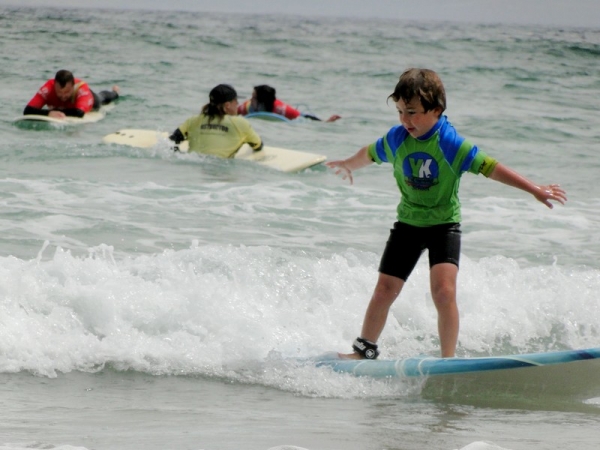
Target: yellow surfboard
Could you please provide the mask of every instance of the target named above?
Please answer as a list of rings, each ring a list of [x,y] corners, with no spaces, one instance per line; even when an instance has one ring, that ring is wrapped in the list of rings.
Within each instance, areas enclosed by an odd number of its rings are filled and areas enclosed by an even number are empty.
[[[240,159],[249,160],[270,168],[284,172],[296,172],[324,162],[327,158],[323,155],[300,151],[268,146],[264,146],[262,150],[255,152],[248,144],[244,144],[235,155],[235,159]],[[174,143],[168,140],[168,133],[154,130],[134,129],[123,129],[107,135],[102,139],[104,143],[123,145],[138,148],[151,148],[157,146],[162,142],[166,145],[174,146]],[[187,152],[189,144],[185,141],[179,144],[179,150],[183,152]]]

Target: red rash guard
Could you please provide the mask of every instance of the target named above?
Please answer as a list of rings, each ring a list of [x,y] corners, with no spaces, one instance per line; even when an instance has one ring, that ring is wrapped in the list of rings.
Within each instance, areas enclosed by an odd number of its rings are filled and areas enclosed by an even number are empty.
[[[276,99],[274,103],[272,111],[268,111],[285,117],[291,120],[295,119],[302,115],[300,111],[285,103],[278,99]],[[238,114],[245,115],[256,112],[258,112],[251,107],[251,100],[247,100],[247,101],[238,106]]]
[[[56,95],[54,87],[55,83],[54,79],[49,80],[43,85],[29,102],[27,106],[40,109],[47,104],[49,109],[63,110],[75,108],[80,110],[86,113],[92,111],[94,104],[94,98],[92,92],[86,83],[76,78],[74,88],[74,93],[71,99],[65,102],[59,100]]]

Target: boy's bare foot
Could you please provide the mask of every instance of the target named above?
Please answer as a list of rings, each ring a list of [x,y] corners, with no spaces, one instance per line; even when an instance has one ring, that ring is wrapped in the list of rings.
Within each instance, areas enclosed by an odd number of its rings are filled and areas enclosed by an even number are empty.
[[[117,85],[113,85],[112,90],[114,92],[118,94],[120,93],[120,89]]]

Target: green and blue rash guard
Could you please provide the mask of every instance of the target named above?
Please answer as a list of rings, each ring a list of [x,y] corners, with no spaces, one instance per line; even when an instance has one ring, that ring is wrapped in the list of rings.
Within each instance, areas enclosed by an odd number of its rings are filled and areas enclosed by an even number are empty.
[[[410,225],[423,227],[449,223],[460,223],[461,219],[460,203],[458,196],[460,177],[464,172],[481,173],[487,177],[493,172],[497,162],[459,135],[446,117],[442,116],[430,131],[418,139],[411,136],[402,125],[394,126],[385,136],[368,146],[368,153],[372,160],[379,164],[386,162],[393,163],[395,177],[401,194],[401,200],[397,208],[397,220]]]

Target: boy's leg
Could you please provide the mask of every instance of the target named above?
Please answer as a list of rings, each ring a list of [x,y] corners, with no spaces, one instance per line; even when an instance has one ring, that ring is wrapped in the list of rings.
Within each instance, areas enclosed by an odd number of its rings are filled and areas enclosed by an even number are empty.
[[[376,343],[385,325],[388,315],[391,306],[400,293],[406,281],[416,265],[424,248],[422,229],[396,221],[387,242],[380,262],[378,280],[366,311],[363,323],[361,336],[353,343],[354,353],[339,356],[343,358],[359,359],[364,358],[373,359],[377,357],[378,352]]]
[[[366,311],[362,327],[361,338],[371,342],[376,343],[385,325],[390,307],[398,296],[405,282],[401,279],[396,277],[380,273],[378,279],[377,283]],[[362,359],[361,355],[357,352],[348,354],[340,354],[340,357],[351,359]]]
[[[432,297],[438,313],[438,330],[441,348],[441,357],[454,357],[458,338],[459,328],[459,316],[456,299],[456,283],[458,271],[458,267],[454,264],[450,263],[440,263],[431,267],[430,272],[430,281]]]
[[[380,273],[378,279],[376,286],[366,311],[361,334],[362,338],[374,343],[377,342],[386,322],[390,307],[398,296],[405,282],[401,279],[396,277]]]

